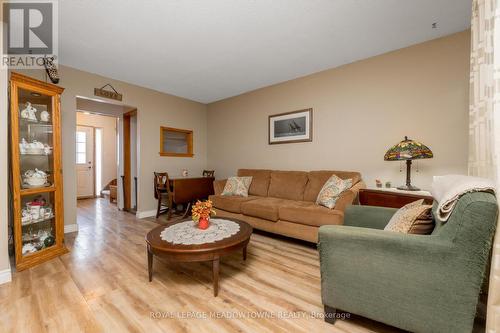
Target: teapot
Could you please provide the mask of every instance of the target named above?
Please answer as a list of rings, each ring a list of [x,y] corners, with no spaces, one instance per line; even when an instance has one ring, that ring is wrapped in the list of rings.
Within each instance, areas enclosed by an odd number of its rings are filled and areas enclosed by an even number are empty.
[[[38,170],[36,167],[35,170],[29,170],[25,172],[24,177],[25,182],[29,185],[34,186],[41,186],[46,184],[48,176],[47,175],[44,171]]]
[[[39,149],[43,149],[45,145],[42,143],[36,140],[33,140],[31,144],[31,147],[34,148]]]
[[[36,140],[34,140],[30,143],[28,143],[23,137],[19,145],[21,154],[41,154],[45,153],[47,155],[51,153],[52,149],[51,147]]]
[[[26,105],[25,109],[22,110],[20,114],[21,116],[21,118],[27,119],[31,121],[37,121],[36,115],[37,109],[32,106],[30,102],[27,102]]]

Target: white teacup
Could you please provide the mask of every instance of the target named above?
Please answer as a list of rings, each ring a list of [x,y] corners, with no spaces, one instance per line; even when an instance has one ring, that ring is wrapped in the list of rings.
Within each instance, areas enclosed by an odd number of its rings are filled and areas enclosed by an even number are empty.
[[[22,210],[22,222],[25,223],[30,222],[32,217],[31,216],[30,210],[26,208],[25,208],[23,209]]]
[[[30,212],[32,219],[36,220],[40,218],[40,210],[41,206],[39,205],[29,205],[30,209]]]

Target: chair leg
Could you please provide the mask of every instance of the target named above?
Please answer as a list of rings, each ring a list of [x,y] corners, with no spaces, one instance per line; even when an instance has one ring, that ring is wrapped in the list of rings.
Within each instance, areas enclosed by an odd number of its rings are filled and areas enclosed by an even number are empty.
[[[171,197],[169,195],[168,201],[168,205],[167,210],[168,208],[167,215],[167,220],[170,220],[171,219],[173,206],[173,201]]]
[[[189,211],[191,207],[191,202],[189,202],[182,217],[183,219],[187,217],[189,213]]]
[[[161,197],[159,197],[158,200],[158,204],[156,218],[157,220],[160,215],[161,203]]]
[[[324,305],[324,312],[325,316],[324,318],[325,322],[329,323],[330,324],[335,324],[336,318],[336,314],[337,310],[334,308]]]

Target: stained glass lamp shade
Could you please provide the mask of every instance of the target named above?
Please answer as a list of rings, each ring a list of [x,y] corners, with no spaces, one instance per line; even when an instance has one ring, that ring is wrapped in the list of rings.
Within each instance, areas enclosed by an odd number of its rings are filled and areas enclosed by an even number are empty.
[[[413,140],[409,139],[405,135],[405,139],[389,149],[384,156],[384,160],[389,161],[401,161],[405,159],[407,168],[406,185],[398,187],[398,189],[412,191],[416,191],[420,189],[411,184],[411,168],[412,160],[416,159],[420,159],[433,158],[433,153],[428,147],[421,143]]]

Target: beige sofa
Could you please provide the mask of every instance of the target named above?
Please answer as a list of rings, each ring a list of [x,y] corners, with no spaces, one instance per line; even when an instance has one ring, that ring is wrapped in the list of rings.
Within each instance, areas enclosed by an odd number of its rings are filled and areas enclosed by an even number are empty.
[[[230,196],[221,196],[227,180],[215,180],[214,185],[214,195],[209,197],[213,202],[218,217],[224,217],[235,218],[246,222],[258,229],[312,242],[317,242],[319,226],[331,224],[342,224],[343,220],[345,207],[357,201],[358,190],[365,187],[359,172],[335,171],[312,171],[308,172],[296,171],[283,171],[252,169],[239,169],[237,176],[249,176],[253,177],[248,197]],[[323,185],[333,173],[343,179],[352,179],[353,185],[350,189],[342,193],[333,210],[317,205],[315,201]]]

